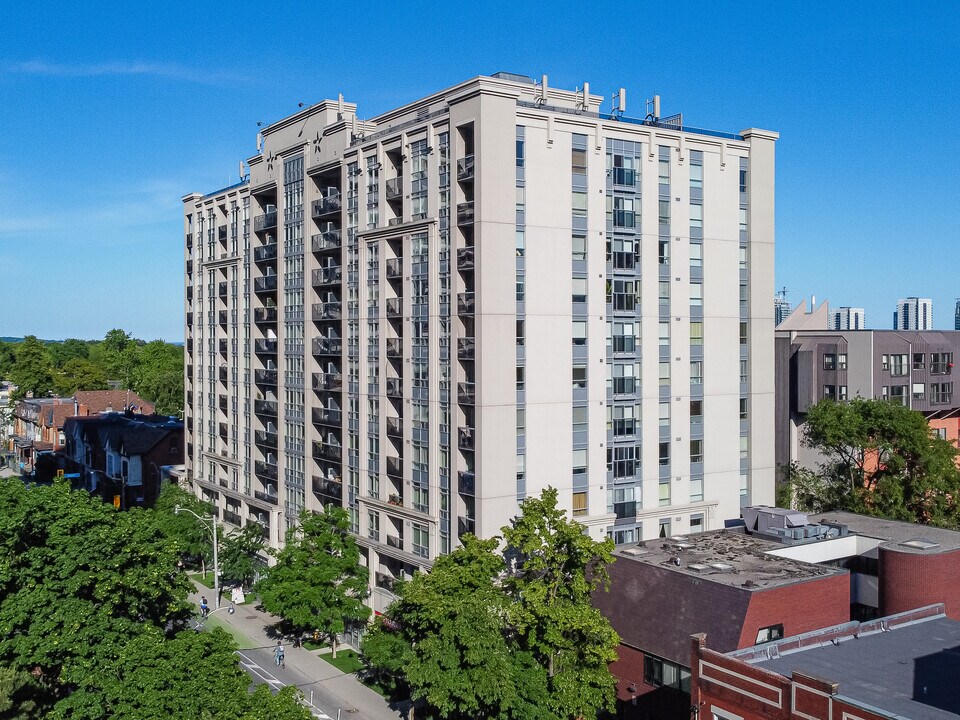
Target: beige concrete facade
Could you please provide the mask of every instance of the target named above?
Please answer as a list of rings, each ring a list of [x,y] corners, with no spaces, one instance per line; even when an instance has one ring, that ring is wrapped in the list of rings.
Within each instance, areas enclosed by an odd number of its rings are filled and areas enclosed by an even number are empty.
[[[187,381],[188,467],[196,492],[214,501],[228,522],[261,521],[273,545],[301,511],[336,501],[349,510],[369,565],[377,610],[389,601],[391,582],[453,548],[464,531],[493,536],[516,513],[521,499],[555,486],[565,507],[598,538],[609,534],[621,543],[722,526],[744,503],[773,503],[773,290],[775,133],[751,129],[735,136],[600,114],[601,96],[551,89],[513,76],[478,77],[371,120],[360,121],[352,104],[326,100],[263,129],[261,153],[249,160],[250,181],[215,194],[184,196],[187,270]]]

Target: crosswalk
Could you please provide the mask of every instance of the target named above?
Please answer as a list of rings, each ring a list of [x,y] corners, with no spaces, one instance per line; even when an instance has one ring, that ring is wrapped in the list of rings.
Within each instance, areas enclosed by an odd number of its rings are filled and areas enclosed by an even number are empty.
[[[279,690],[287,685],[276,677],[270,672],[261,666],[254,660],[240,651],[235,652],[241,659],[240,664],[248,673],[261,680],[275,690]],[[302,700],[303,704],[310,710],[313,716],[321,720],[333,720],[330,716],[304,700]]]

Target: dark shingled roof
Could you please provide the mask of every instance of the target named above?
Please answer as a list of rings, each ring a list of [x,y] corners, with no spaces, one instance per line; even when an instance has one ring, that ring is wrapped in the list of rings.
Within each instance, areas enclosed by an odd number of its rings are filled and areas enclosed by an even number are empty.
[[[839,682],[838,695],[857,703],[872,706],[890,714],[914,720],[944,720],[960,716],[960,623],[941,616],[935,618],[896,627],[890,631],[844,640],[837,645],[829,644],[783,655],[779,658],[756,663],[760,667],[788,677],[796,671],[829,681]]]

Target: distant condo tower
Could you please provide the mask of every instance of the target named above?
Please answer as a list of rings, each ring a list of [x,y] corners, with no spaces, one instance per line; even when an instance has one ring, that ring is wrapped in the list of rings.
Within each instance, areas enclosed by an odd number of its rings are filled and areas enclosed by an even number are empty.
[[[182,197],[185,271],[187,483],[230,528],[258,522],[270,546],[279,547],[302,511],[343,506],[370,570],[372,606],[385,609],[395,577],[407,577],[457,547],[465,533],[491,538],[518,512],[520,501],[555,486],[562,506],[592,536],[624,544],[722,527],[740,514],[740,505],[774,504],[774,202],[775,132],[753,129],[732,133],[688,128],[681,117],[624,116],[625,91],[610,97],[552,87],[544,80],[502,73],[471,79],[365,121],[344,98],[323,101],[261,127],[247,177],[229,188]]]
[[[933,319],[932,300],[927,298],[910,297],[898,300],[897,307],[894,313],[893,322],[893,330],[933,330]]]
[[[840,307],[830,311],[830,325],[829,329],[836,330],[858,330],[865,329],[865,309],[856,307]]]

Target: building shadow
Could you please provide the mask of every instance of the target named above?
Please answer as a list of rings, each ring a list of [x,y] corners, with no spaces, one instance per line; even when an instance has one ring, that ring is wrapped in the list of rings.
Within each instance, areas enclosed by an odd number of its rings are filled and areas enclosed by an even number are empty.
[[[914,659],[914,682],[912,699],[916,702],[931,706],[956,715],[960,715],[960,690],[957,685],[960,678],[960,645]]]

